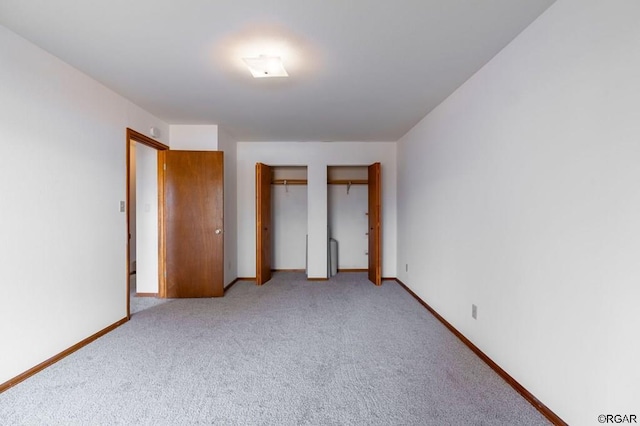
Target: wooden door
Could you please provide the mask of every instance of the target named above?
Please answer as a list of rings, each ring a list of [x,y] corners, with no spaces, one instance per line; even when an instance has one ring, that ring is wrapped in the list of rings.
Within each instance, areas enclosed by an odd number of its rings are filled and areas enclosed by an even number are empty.
[[[223,192],[223,153],[211,151],[170,151],[160,152],[163,168],[162,190],[163,200],[163,229],[161,247],[165,254],[165,277],[160,296],[172,298],[220,297],[224,294],[224,279]]]
[[[256,166],[256,285],[262,285],[271,279],[271,185],[272,174],[271,167],[261,163],[257,163]]]
[[[368,218],[369,222],[368,241],[368,272],[369,280],[378,285],[382,285],[381,260],[381,172],[380,163],[374,163],[368,167]]]

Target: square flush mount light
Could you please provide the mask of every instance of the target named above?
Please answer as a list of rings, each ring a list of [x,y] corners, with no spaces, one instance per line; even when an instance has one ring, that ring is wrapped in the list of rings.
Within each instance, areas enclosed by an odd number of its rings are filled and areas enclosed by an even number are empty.
[[[289,77],[284,67],[280,57],[261,55],[258,57],[243,58],[243,60],[249,69],[254,78],[281,77]]]

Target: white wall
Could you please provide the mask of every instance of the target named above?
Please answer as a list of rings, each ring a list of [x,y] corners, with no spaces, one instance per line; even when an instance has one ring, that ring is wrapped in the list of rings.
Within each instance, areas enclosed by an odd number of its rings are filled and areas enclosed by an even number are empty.
[[[108,326],[126,317],[127,292],[126,255],[127,233],[126,215],[119,210],[120,201],[126,200],[126,126],[147,134],[150,127],[155,125],[168,136],[168,126],[110,90],[6,29],[0,25],[0,88],[0,196],[2,200],[2,219],[0,223],[0,340],[0,383],[5,382]]]
[[[170,125],[170,132],[171,150],[210,151],[218,151],[218,125]]]
[[[532,393],[569,424],[596,425],[598,414],[635,414],[640,407],[640,354],[638,302],[640,298],[640,169],[640,2],[634,1],[560,0],[401,140],[398,147],[398,277]],[[471,319],[471,303],[478,304],[478,320]]]
[[[136,237],[138,249],[137,259],[136,292],[157,294],[159,291],[158,266],[158,249],[159,245],[158,226],[158,150],[139,143],[133,143],[136,147]]]
[[[328,235],[327,180],[327,169],[321,157],[311,160],[307,170],[308,191],[307,198],[308,202],[307,231],[307,278],[328,278]],[[306,156],[313,155],[309,151]],[[297,155],[301,155],[300,151]]]
[[[237,277],[237,199],[236,195],[237,191],[236,170],[237,150],[235,138],[220,126],[218,129],[218,149],[224,152],[224,246],[225,268],[224,277],[225,285],[231,284]]]
[[[368,269],[368,264],[368,215],[368,185],[352,185],[347,194],[347,185],[329,185],[328,192],[329,221],[331,237],[338,241],[338,269]]]
[[[238,142],[237,180],[238,186],[238,276],[243,277],[255,277],[255,163],[260,162],[275,166],[297,165],[307,166],[308,194],[309,278],[322,278],[327,276],[327,165],[367,165],[381,161],[382,169],[382,225],[383,229],[382,244],[383,276],[396,276],[396,144],[383,142],[351,142],[347,143],[335,142],[331,143],[317,142],[272,142],[268,143],[252,142]]]
[[[286,270],[297,269],[305,270],[306,255],[306,240],[308,221],[308,208],[307,185],[271,185],[272,227],[271,231],[272,239],[272,269]]]

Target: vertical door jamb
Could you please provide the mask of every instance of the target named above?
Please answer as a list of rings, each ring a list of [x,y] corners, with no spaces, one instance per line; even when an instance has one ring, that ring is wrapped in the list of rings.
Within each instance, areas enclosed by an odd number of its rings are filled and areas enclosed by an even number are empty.
[[[158,281],[159,285],[158,292],[158,298],[167,298],[166,279],[166,239],[165,216],[165,176],[166,150],[158,151],[158,162],[157,166],[158,174],[158,257],[159,261],[158,266]]]

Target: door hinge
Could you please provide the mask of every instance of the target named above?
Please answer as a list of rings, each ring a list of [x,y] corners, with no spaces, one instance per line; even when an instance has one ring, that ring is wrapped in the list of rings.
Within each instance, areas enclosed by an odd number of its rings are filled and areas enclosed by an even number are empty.
[[[166,167],[166,163],[164,163],[163,166],[163,170],[167,171],[166,170],[167,168]]]

